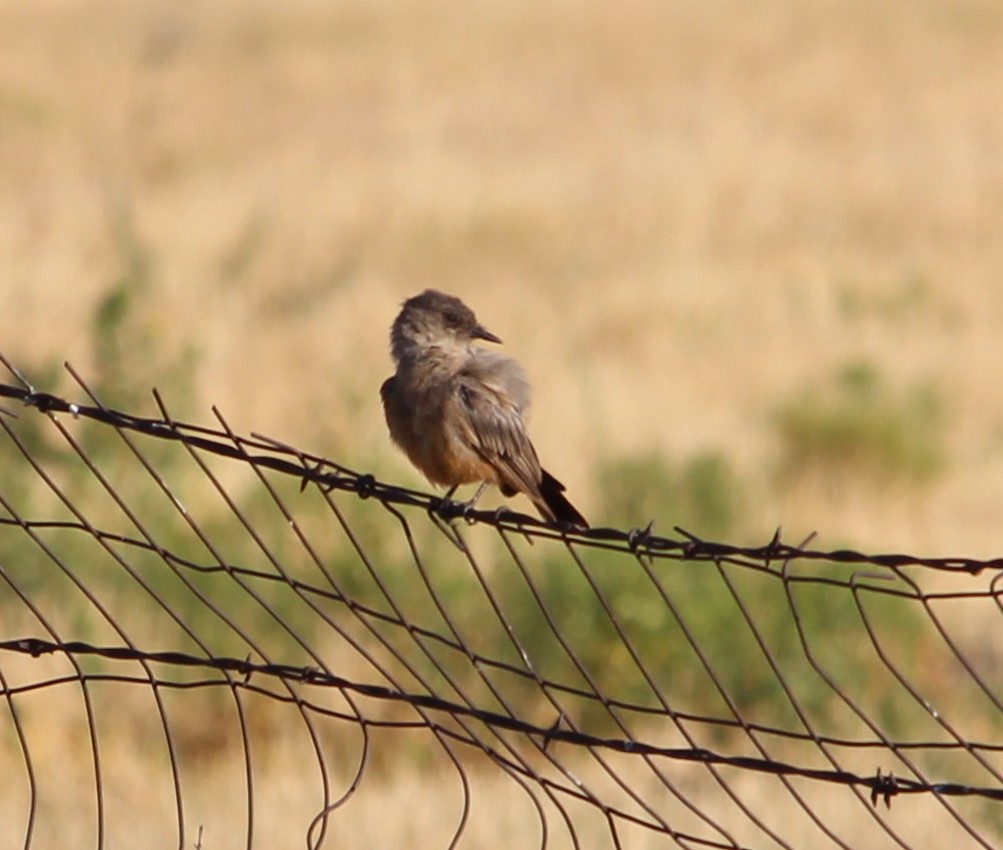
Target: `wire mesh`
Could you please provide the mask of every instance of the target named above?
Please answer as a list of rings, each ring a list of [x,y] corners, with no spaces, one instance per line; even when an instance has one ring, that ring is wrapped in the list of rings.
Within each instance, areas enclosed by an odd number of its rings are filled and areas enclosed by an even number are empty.
[[[219,411],[211,428],[175,421],[157,393],[155,418],[107,409],[72,369],[86,404],[39,392],[5,359],[14,383],[0,385],[7,404],[0,415],[0,712],[5,770],[0,773],[0,847],[369,847],[373,846],[594,848],[995,847],[1003,835],[1003,759],[999,627],[1002,561],[821,550],[773,538],[756,548],[711,542],[677,528],[669,538],[649,528],[574,530],[506,510],[486,511],[389,484],[268,438],[235,434]]]

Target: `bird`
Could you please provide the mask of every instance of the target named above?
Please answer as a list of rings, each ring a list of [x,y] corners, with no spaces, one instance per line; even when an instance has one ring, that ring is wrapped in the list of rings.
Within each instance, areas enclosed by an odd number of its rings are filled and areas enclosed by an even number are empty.
[[[481,483],[468,505],[473,506],[490,483],[496,485],[507,498],[521,492],[529,498],[544,519],[588,529],[588,522],[564,495],[565,486],[542,467],[524,422],[530,401],[530,387],[524,369],[514,359],[476,345],[478,341],[499,344],[503,341],[480,324],[472,310],[456,297],[430,288],[406,300],[390,329],[390,348],[396,371],[381,386],[380,393],[390,437],[432,484],[448,487],[448,499],[461,484]]]

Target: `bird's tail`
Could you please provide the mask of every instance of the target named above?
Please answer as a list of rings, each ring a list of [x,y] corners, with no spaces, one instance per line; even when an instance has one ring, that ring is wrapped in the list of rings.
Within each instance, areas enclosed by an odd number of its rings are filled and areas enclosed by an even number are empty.
[[[565,486],[544,469],[539,487],[539,499],[533,500],[545,518],[576,525],[586,529],[590,526],[587,521],[563,494]]]

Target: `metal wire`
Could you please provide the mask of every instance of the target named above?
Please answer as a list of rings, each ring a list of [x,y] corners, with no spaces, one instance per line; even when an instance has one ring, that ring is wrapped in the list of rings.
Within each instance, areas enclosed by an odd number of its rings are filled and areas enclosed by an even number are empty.
[[[3,780],[8,826],[0,847],[59,847],[60,828],[90,833],[86,843],[109,848],[145,804],[167,846],[214,846],[211,835],[239,833],[242,847],[265,846],[277,816],[259,791],[285,747],[310,756],[294,772],[311,801],[301,822],[282,824],[290,846],[368,846],[354,811],[370,785],[384,790],[403,772],[435,776],[426,793],[446,812],[422,846],[656,847],[899,847],[1000,845],[1003,835],[1003,712],[998,641],[974,646],[958,623],[998,625],[1003,561],[820,550],[784,542],[779,531],[762,547],[709,542],[679,528],[671,538],[643,529],[561,527],[506,510],[483,511],[389,483],[265,437],[237,435],[218,411],[213,428],[177,422],[159,395],[154,419],[106,408],[71,368],[87,404],[39,392],[1,356],[17,383],[0,385],[9,406],[0,409],[0,752],[24,765]],[[241,772],[242,797],[206,814],[194,738]],[[42,744],[41,698],[74,716],[87,744],[55,755]],[[67,769],[89,777],[70,810],[91,809],[75,824],[55,823],[50,798]],[[123,767],[124,721],[145,715],[156,720],[144,744],[153,754]],[[168,807],[136,797],[123,807],[121,774],[133,768]],[[508,787],[505,806],[483,805],[478,788]],[[519,806],[526,822],[506,838],[504,807]],[[415,813],[406,809],[385,814],[406,821]],[[263,704],[272,719],[260,729]]]

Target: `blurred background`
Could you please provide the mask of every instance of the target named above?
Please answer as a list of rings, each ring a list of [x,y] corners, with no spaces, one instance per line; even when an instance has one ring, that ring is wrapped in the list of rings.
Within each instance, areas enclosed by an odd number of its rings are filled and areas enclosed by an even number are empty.
[[[388,482],[428,489],[387,437],[377,389],[391,370],[386,334],[402,300],[430,286],[461,296],[525,367],[536,389],[531,432],[543,461],[594,525],[673,527],[734,544],[765,544],[779,525],[790,543],[818,531],[817,547],[929,555],[1000,556],[1003,507],[1003,109],[1003,5],[997,0],[819,0],[815,2],[428,0],[3,0],[0,24],[0,350],[42,389],[79,400],[83,394],[61,367],[68,360],[111,407],[157,416],[150,388],[159,387],[174,418],[215,425],[214,404],[237,433],[262,433]],[[185,771],[189,824],[242,815],[243,777],[232,707],[182,694],[170,715]],[[64,846],[94,809],[78,692],[59,702],[42,690],[17,702],[33,735],[31,752],[74,788],[42,800],[38,847]],[[269,704],[251,711],[260,737],[254,784],[269,801],[257,826],[268,846],[293,846],[317,811],[317,781],[287,719]],[[112,774],[106,784],[128,830],[146,830],[146,813],[174,818],[162,755],[156,781],[148,753],[159,739],[150,705],[100,692]],[[399,737],[379,755],[383,779],[352,800],[364,813],[344,828],[351,846],[411,846],[417,821],[454,829],[427,797],[458,798],[428,783],[429,763],[399,756]],[[703,646],[735,680],[741,704],[777,717],[776,682],[749,696],[751,642],[734,639],[735,613],[679,567],[674,592],[707,623]],[[875,661],[873,636],[846,636],[857,610],[836,594],[820,601],[812,617],[826,646],[848,663],[875,705],[901,707],[904,698]],[[998,718],[951,679],[941,644],[905,616],[886,620],[895,645],[958,706],[970,736],[999,740]],[[73,638],[88,636],[30,538],[9,533],[3,558]],[[979,612],[958,604],[947,618],[964,655],[994,682],[1000,669],[998,612],[985,595]],[[640,624],[647,654],[681,701],[714,696],[676,662],[660,608]],[[540,574],[617,688],[628,689],[595,628],[569,577],[552,563]],[[349,506],[351,522],[407,599],[415,576],[405,553],[386,557],[388,517],[370,502]],[[118,576],[81,556],[69,540],[69,554],[157,649],[178,646],[177,634],[116,594]],[[200,477],[185,503],[246,564],[258,558]],[[116,434],[93,444],[128,496],[171,525],[145,475],[127,470]],[[336,567],[351,577],[359,562],[322,513],[296,508]],[[276,538],[288,532],[256,480],[233,478],[231,491]],[[441,559],[456,611],[479,636],[467,565]],[[328,627],[296,621],[347,674],[370,682],[373,670],[341,653]],[[224,592],[236,617],[270,642],[287,638],[244,598]],[[39,514],[41,483],[12,463],[2,486]],[[0,597],[8,637],[39,631],[24,605],[9,592]],[[0,792],[7,822],[24,824],[29,803],[19,773]],[[69,489],[99,516],[91,476],[81,469]],[[756,608],[789,654],[799,654],[789,625]],[[473,817],[474,846],[497,847],[497,823]],[[188,481],[188,459],[164,449],[157,467]],[[926,836],[931,806],[891,810]],[[38,661],[7,662],[4,675],[34,682]],[[41,437],[34,443],[61,463],[67,447]],[[201,625],[207,606],[190,599],[183,616]],[[631,613],[633,585],[610,569]],[[5,763],[20,764],[14,735],[6,734]],[[827,691],[804,679],[828,720]],[[893,733],[917,733],[912,718],[886,723]],[[356,835],[364,822],[383,834],[368,844]],[[349,749],[344,735],[332,735],[324,746]],[[512,786],[486,770],[476,781]],[[753,808],[774,812],[774,794]],[[539,546],[534,566],[555,555]],[[298,658],[280,642],[277,659]]]
[[[1003,395],[998,374],[1003,313],[1003,114],[997,99],[1003,72],[1003,7],[995,0],[841,0],[837,2],[499,2],[176,0],[165,2],[5,0],[0,9],[0,316],[3,351],[48,390],[68,390],[59,365],[69,360],[115,407],[153,413],[149,387],[161,388],[174,415],[203,422],[216,403],[238,431],[265,433],[400,484],[426,486],[388,441],[376,390],[390,370],[386,333],[401,300],[429,286],[460,295],[528,370],[536,390],[532,433],[542,458],[594,523],[686,528],[738,542],[764,542],[781,523],[789,539],[817,530],[825,543],[937,554],[996,555],[1003,502]]]

